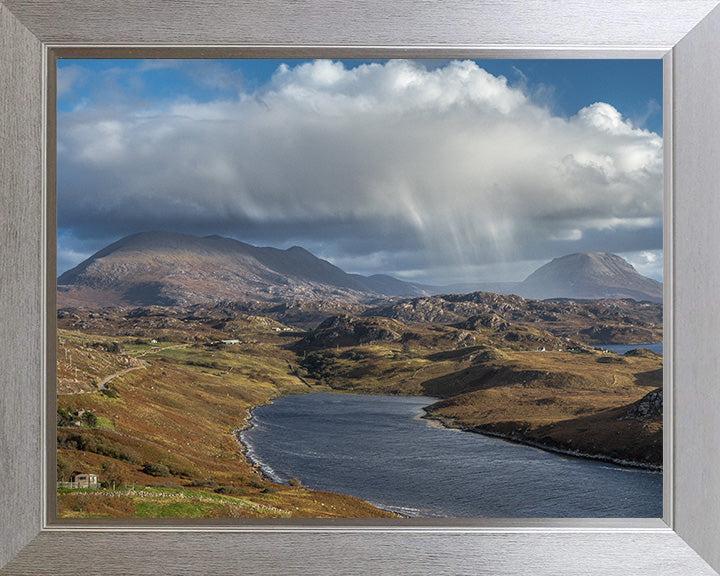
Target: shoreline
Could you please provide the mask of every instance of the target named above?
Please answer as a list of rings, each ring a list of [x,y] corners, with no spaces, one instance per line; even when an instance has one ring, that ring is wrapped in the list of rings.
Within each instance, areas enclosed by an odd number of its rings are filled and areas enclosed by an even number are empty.
[[[659,473],[663,473],[663,466],[658,465],[615,458],[601,454],[594,454],[554,447],[531,440],[520,438],[507,434],[483,430],[477,427],[463,426],[455,423],[453,419],[441,416],[432,415],[428,412],[431,405],[422,408],[424,414],[416,416],[427,421],[431,424],[435,424],[443,428],[457,430],[503,440],[512,443],[530,447],[554,454],[585,460],[589,460],[608,463],[627,468]],[[264,480],[278,484],[284,484],[275,480],[266,473],[260,463],[256,461],[248,454],[249,450],[246,444],[242,441],[241,434],[253,426],[252,421],[254,408],[273,403],[272,399],[265,403],[251,406],[248,411],[248,415],[240,426],[231,432],[243,456],[249,464]],[[387,396],[382,394],[368,394],[372,396]]]
[[[242,455],[255,472],[260,475],[263,480],[275,484],[283,485],[287,486],[289,483],[280,482],[274,479],[267,474],[260,463],[254,460],[249,454],[249,448],[243,441],[241,437],[242,432],[252,428],[253,411],[258,407],[273,403],[271,398],[269,401],[263,404],[252,405],[248,410],[248,415],[240,426],[232,430],[231,434],[239,447]],[[403,514],[389,507],[383,506],[360,498],[360,499],[374,507],[381,510],[392,513],[401,518],[412,518],[413,516]],[[359,497],[336,492],[331,492],[334,494],[355,498]]]
[[[591,454],[552,447],[530,440],[526,440],[507,435],[454,424],[453,419],[440,416],[431,416],[428,411],[431,405],[420,408],[423,413],[417,414],[413,418],[426,420],[427,424],[447,429],[477,434],[537,449],[560,456],[566,456],[582,460],[602,462],[626,468],[656,473],[663,473],[662,466],[613,458],[599,454]],[[241,434],[253,426],[253,412],[256,408],[273,403],[273,398],[264,403],[253,405],[248,410],[248,414],[241,425],[234,429],[231,433],[240,448],[241,453],[253,470],[265,481],[286,486],[290,484],[273,479],[263,468],[262,464],[252,458],[249,454],[250,450],[241,438]],[[383,505],[350,494],[319,489],[318,490],[352,498],[358,498],[377,509],[389,512],[402,519],[427,518],[409,513],[400,512],[401,506]],[[393,395],[377,394],[366,394],[370,396],[384,397]],[[358,393],[347,393],[339,392],[340,395],[354,395]],[[412,394],[407,397],[417,397]]]
[[[600,454],[592,454],[549,446],[532,440],[528,440],[505,434],[483,430],[477,427],[471,427],[455,424],[453,419],[441,416],[431,415],[428,411],[429,406],[424,408],[425,415],[421,418],[437,423],[444,428],[458,430],[465,432],[483,435],[489,437],[496,438],[510,442],[542,450],[554,454],[568,456],[580,459],[598,461],[617,465],[628,468],[639,469],[651,472],[663,473],[663,467],[657,465],[614,458]]]
[[[248,408],[248,414],[244,419],[241,425],[231,431],[232,436],[238,446],[243,457],[250,466],[263,480],[276,484],[281,484],[273,479],[263,470],[262,465],[254,460],[249,454],[249,447],[243,442],[241,434],[253,427],[252,418],[253,420],[253,411],[258,407],[273,403],[271,398],[266,403],[253,405]]]

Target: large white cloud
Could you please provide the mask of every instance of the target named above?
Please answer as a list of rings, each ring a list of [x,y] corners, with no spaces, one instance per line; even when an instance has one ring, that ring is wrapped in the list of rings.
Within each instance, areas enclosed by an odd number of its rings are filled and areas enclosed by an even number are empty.
[[[491,75],[472,62],[453,62],[433,70],[408,60],[370,64],[348,69],[340,62],[320,61],[293,67],[281,66],[267,85],[231,100],[200,103],[185,99],[140,107],[89,107],[59,117],[59,224],[81,237],[159,228],[234,235],[241,239],[284,245],[294,241],[363,273],[383,264],[385,272],[415,271],[453,263],[459,272],[498,261],[543,259],[583,250],[626,252],[660,249],[662,209],[662,138],[632,125],[609,103],[592,103],[570,118],[555,117],[501,77]]]

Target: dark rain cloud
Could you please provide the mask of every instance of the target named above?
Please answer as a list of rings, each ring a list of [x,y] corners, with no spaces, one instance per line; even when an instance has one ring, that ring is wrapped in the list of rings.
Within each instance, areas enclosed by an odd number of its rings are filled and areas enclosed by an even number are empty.
[[[568,119],[556,117],[500,77],[491,76],[472,62],[454,62],[431,70],[411,62],[393,61],[347,69],[340,63],[321,61],[292,68],[281,67],[268,85],[234,99],[201,103],[186,99],[162,103],[94,105],[59,116],[58,179],[59,267],[68,266],[123,235],[144,230],[170,230],[201,235],[222,234],[252,243],[285,247],[296,243],[357,273],[386,272],[428,281],[443,279],[455,281],[489,270],[492,263],[517,262],[518,273],[530,262],[547,260],[571,252],[595,250],[637,254],[648,251],[656,269],[662,262],[662,139],[657,135],[634,127],[607,103],[593,103]]]

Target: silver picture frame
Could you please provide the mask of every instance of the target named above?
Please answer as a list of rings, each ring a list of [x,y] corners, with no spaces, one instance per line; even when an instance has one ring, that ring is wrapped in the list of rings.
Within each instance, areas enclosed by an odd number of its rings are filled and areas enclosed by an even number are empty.
[[[379,574],[709,574],[720,567],[720,417],[714,407],[719,405],[720,340],[715,335],[719,313],[715,287],[719,285],[720,198],[715,189],[720,173],[715,132],[720,124],[719,1],[705,0],[528,2],[517,0],[439,2],[309,1],[300,3],[217,0],[198,2],[87,0],[0,0],[0,311],[0,391],[0,574]],[[658,520],[572,521],[417,522],[404,525],[360,522],[311,522],[289,525],[132,522],[112,525],[89,522],[61,525],[53,522],[54,503],[46,481],[55,441],[44,414],[54,411],[48,375],[54,368],[54,278],[52,274],[54,159],[53,122],[54,84],[48,72],[58,54],[96,57],[111,52],[132,56],[160,55],[213,57],[222,53],[304,57],[542,57],[663,58],[665,85],[665,420],[664,516]]]

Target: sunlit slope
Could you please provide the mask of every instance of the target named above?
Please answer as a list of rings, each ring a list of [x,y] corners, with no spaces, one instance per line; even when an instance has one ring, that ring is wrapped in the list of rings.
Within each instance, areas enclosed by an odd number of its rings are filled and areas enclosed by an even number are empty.
[[[104,365],[107,354],[88,345],[92,342],[118,342],[124,349],[123,357],[142,358],[145,366],[117,377],[103,390],[58,396],[58,405],[63,413],[72,415],[69,422],[61,422],[58,431],[58,476],[84,471],[98,474],[101,480],[115,484],[116,490],[85,494],[60,494],[59,516],[212,517],[372,517],[393,516],[358,499],[308,490],[301,486],[281,486],[268,481],[245,458],[234,434],[243,424],[251,406],[261,404],[278,395],[309,391],[307,385],[294,375],[288,361],[295,356],[276,347],[258,342],[244,346],[211,347],[166,341],[160,346],[136,343],[137,338],[104,338],[76,333],[63,333],[63,343],[72,341],[85,347],[87,364]],[[89,428],[83,410],[98,418]]]

